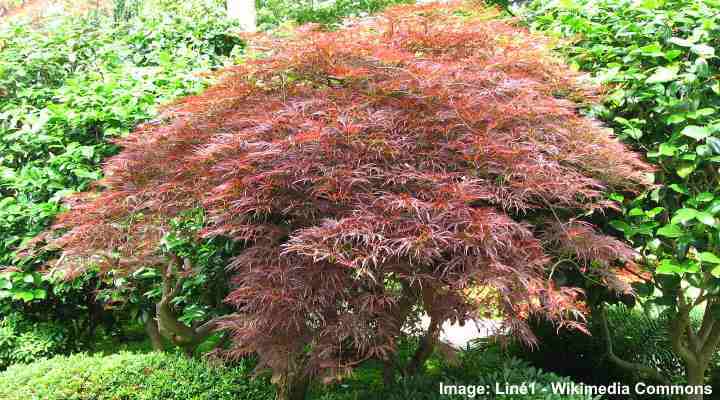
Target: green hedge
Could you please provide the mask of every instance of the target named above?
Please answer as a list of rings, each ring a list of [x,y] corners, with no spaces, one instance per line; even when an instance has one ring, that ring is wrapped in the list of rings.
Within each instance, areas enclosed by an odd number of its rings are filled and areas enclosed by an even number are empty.
[[[20,363],[28,363],[71,351],[73,347],[72,335],[65,327],[46,322],[34,322],[28,320],[16,313],[0,318],[0,370],[5,370],[9,365]]]
[[[139,354],[120,353],[108,356],[79,354],[67,357],[61,356],[27,365],[14,365],[0,375],[0,399],[7,400],[187,400],[245,400],[272,399],[275,393],[266,379],[250,379],[252,368],[248,361],[233,367],[213,366],[203,361],[188,359],[181,355],[158,353]]]
[[[253,361],[245,360],[231,367],[212,365],[207,362],[174,354],[156,353],[140,354],[124,352],[108,356],[79,354],[71,356],[61,356],[27,365],[15,365],[0,374],[0,400],[179,400],[273,400],[275,395],[273,387],[265,376],[252,379]],[[381,369],[379,363],[369,362],[359,368],[353,376],[338,384],[314,388],[309,398],[316,400],[455,400],[468,398],[464,396],[440,395],[439,384],[452,385],[495,386],[496,382],[514,384],[533,382],[538,386],[535,395],[514,395],[496,396],[504,400],[589,400],[584,396],[563,396],[551,394],[550,386],[552,382],[571,382],[566,378],[542,371],[520,360],[505,357],[496,347],[462,353],[460,366],[449,366],[436,359],[429,363],[427,373],[411,378],[400,379],[390,387],[383,386]],[[476,399],[495,399],[495,396],[477,396]]]

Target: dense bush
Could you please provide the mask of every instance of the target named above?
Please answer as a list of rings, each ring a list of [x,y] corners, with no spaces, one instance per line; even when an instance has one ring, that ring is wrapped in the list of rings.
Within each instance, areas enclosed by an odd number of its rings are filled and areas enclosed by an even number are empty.
[[[557,34],[564,38],[560,48],[578,68],[590,71],[596,79],[608,85],[608,92],[603,105],[591,111],[614,127],[619,136],[644,152],[649,160],[657,166],[654,176],[657,188],[639,197],[624,200],[624,218],[611,222],[612,226],[641,251],[647,269],[636,288],[641,296],[651,296],[645,307],[664,309],[669,315],[668,343],[687,368],[687,380],[693,384],[702,384],[707,365],[720,344],[720,315],[717,311],[720,294],[720,225],[717,218],[720,213],[720,199],[718,165],[720,161],[720,63],[716,51],[720,45],[720,3],[714,0],[566,0],[562,1],[534,1],[526,14],[534,28]],[[690,315],[695,312],[705,312],[701,324],[693,328]]]
[[[316,23],[331,27],[339,23],[343,17],[354,16],[378,12],[390,5],[405,3],[414,3],[414,0],[342,0],[328,1],[306,0],[261,0],[257,1],[258,9],[258,24],[260,29],[267,29],[289,21],[299,24]]]
[[[100,321],[108,322],[107,310],[95,304],[96,290],[111,291],[119,280],[107,284],[90,274],[75,282],[60,282],[52,276],[40,277],[38,266],[44,261],[43,257],[26,257],[16,251],[23,243],[43,229],[62,208],[61,200],[72,192],[86,189],[91,182],[101,177],[100,165],[103,159],[119,149],[109,141],[128,134],[136,124],[157,115],[157,106],[181,96],[200,91],[212,80],[201,74],[229,62],[243,45],[234,33],[235,23],[224,18],[221,7],[206,5],[201,13],[197,1],[165,5],[158,1],[146,12],[137,12],[127,18],[116,18],[96,12],[83,15],[53,15],[38,21],[15,18],[0,23],[0,182],[0,267],[8,267],[0,275],[0,315],[20,306],[28,314],[36,313],[43,319],[53,318],[82,327],[91,336]]]
[[[601,327],[591,321],[589,327],[592,335],[564,330],[559,332],[556,328],[546,323],[536,322],[532,328],[539,338],[539,346],[534,349],[528,349],[522,346],[512,346],[510,353],[548,371],[552,371],[575,380],[597,385],[609,385],[615,382],[621,382],[631,385],[645,380],[640,376],[619,368],[608,360]],[[611,336],[615,353],[620,357],[631,362],[639,362],[661,371],[665,376],[679,378],[683,370],[682,361],[673,352],[668,336],[668,315],[650,316],[638,309],[629,309],[621,305],[608,308],[608,320],[612,327]],[[696,317],[692,325],[697,326],[701,323]]]
[[[62,356],[28,365],[13,366],[0,375],[0,397],[4,400],[157,400],[245,400],[273,399],[272,389],[266,379],[250,380],[252,365],[246,361],[232,367],[214,366],[205,362],[186,358],[180,355],[160,353],[138,354],[123,352],[107,356],[79,354],[67,357]]]
[[[233,366],[219,366],[177,355],[160,353],[138,354],[121,352],[110,356],[88,355],[63,356],[27,365],[17,365],[0,374],[0,397],[4,400],[118,400],[150,400],[161,399],[174,400],[199,399],[216,400],[234,399],[271,400],[275,395],[266,377],[251,378],[252,361],[244,360]],[[550,383],[570,383],[567,379],[541,371],[515,359],[506,359],[495,349],[463,353],[460,364],[453,366],[439,364],[428,375],[401,379],[393,386],[383,386],[380,381],[381,370],[378,363],[369,363],[358,370],[357,374],[342,383],[314,389],[310,398],[320,400],[354,400],[358,399],[415,400],[466,399],[465,396],[439,395],[439,384],[488,385],[494,389],[496,382],[514,384],[537,383],[535,396],[508,395],[501,398],[512,400],[530,399],[555,400],[563,399],[588,400],[588,396],[576,395],[566,396],[552,395]],[[480,399],[494,399],[492,395],[476,397]]]
[[[467,385],[489,387],[492,393],[488,395],[477,395],[475,399],[542,400],[589,400],[592,396],[554,394],[551,384],[571,384],[570,380],[551,373],[542,371],[517,358],[507,358],[494,349],[486,349],[462,354],[461,363],[455,366],[441,365],[423,375],[401,378],[395,384],[387,386],[381,384],[380,369],[363,367],[348,380],[314,393],[310,398],[320,400],[443,400],[441,399],[458,400],[470,398],[465,395],[440,394],[440,385]],[[535,384],[535,392],[531,394],[495,394],[497,383],[510,385]]]
[[[13,250],[21,242],[37,233],[59,210],[59,200],[73,191],[86,189],[90,181],[100,178],[99,164],[104,157],[117,151],[107,140],[125,135],[138,123],[155,115],[157,105],[202,89],[206,82],[198,73],[221,65],[239,39],[229,36],[234,25],[218,16],[206,14],[191,16],[158,11],[150,16],[140,16],[119,25],[101,15],[93,17],[56,16],[38,25],[25,20],[14,19],[0,26],[0,94],[0,152],[4,155],[0,161],[0,233],[0,266],[13,264]]]
[[[16,313],[0,317],[0,371],[13,364],[24,363],[30,363],[42,359],[52,357],[59,354],[64,354],[75,349],[72,334],[66,327],[46,322],[41,322],[28,320],[20,314]]]

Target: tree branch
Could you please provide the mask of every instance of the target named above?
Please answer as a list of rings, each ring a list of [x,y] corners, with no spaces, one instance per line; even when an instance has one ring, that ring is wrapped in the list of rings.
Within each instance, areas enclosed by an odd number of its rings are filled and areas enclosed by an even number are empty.
[[[596,320],[600,322],[601,331],[606,347],[606,355],[611,362],[617,366],[628,371],[635,372],[645,376],[659,383],[669,383],[668,379],[655,369],[642,364],[629,362],[620,358],[614,353],[613,346],[607,319],[606,311],[603,304],[601,304],[591,307],[591,311],[596,319]]]

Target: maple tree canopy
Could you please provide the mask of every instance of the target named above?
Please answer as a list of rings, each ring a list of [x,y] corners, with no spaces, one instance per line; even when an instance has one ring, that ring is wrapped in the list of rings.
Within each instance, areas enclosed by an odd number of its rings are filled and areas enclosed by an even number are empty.
[[[649,167],[595,121],[579,115],[576,103],[594,100],[593,89],[578,83],[578,75],[549,54],[547,42],[508,21],[497,20],[493,10],[461,3],[397,6],[377,17],[357,21],[334,33],[308,25],[293,32],[288,39],[255,34],[247,61],[221,72],[221,81],[198,96],[186,98],[166,108],[163,120],[145,124],[119,142],[123,152],[109,160],[96,190],[74,197],[70,210],[57,219],[51,245],[63,249],[57,267],[74,276],[91,262],[119,272],[168,263],[160,245],[171,218],[186,210],[204,208],[209,220],[203,236],[225,236],[247,244],[227,268],[234,272],[233,289],[227,300],[238,309],[220,325],[233,334],[235,354],[258,353],[262,365],[283,376],[302,369],[305,374],[335,376],[364,358],[386,358],[395,352],[400,329],[411,313],[419,309],[430,315],[436,325],[450,319],[463,321],[489,310],[502,314],[504,327],[528,341],[534,338],[523,321],[533,313],[563,324],[574,324],[581,311],[576,290],[554,286],[547,274],[563,256],[602,273],[617,259],[632,257],[632,251],[619,241],[601,234],[581,217],[607,207],[606,192],[641,190]]]

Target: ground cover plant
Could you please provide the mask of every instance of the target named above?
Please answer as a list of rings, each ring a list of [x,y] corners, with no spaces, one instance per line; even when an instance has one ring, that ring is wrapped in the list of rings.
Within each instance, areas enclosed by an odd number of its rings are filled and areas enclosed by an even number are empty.
[[[498,13],[479,4],[396,6],[377,18],[333,33],[307,26],[282,39],[272,35],[256,37],[251,59],[223,71],[221,83],[167,107],[158,122],[141,125],[134,133],[115,142],[124,151],[109,159],[96,189],[71,197],[72,209],[59,217],[53,229],[37,239],[61,254],[53,267],[71,279],[94,267],[113,276],[128,276],[148,267],[161,277],[167,302],[199,271],[192,258],[167,247],[167,233],[182,214],[203,208],[205,217],[199,239],[224,238],[242,245],[228,266],[235,277],[227,300],[237,312],[188,327],[169,306],[166,318],[158,317],[158,328],[177,343],[195,343],[209,325],[229,332],[235,344],[225,355],[258,354],[260,369],[271,369],[280,399],[302,399],[313,379],[333,381],[367,359],[383,362],[385,382],[421,372],[438,339],[439,327],[446,319],[463,321],[495,309],[509,332],[530,343],[534,339],[524,320],[531,314],[582,330],[580,293],[572,287],[559,287],[547,279],[552,270],[578,268],[616,290],[627,290],[611,271],[615,260],[631,258],[634,252],[620,241],[604,235],[583,219],[610,205],[604,198],[607,191],[632,193],[643,189],[649,168],[597,123],[578,114],[574,101],[592,101],[593,89],[580,85],[575,74],[550,54],[544,41],[493,17]],[[397,343],[405,336],[401,329],[420,310],[431,316],[430,326],[407,362],[396,364]]]
[[[665,332],[677,357],[684,362],[686,382],[696,386],[705,382],[708,368],[720,342],[720,297],[720,254],[717,215],[720,211],[718,193],[718,163],[720,159],[718,107],[720,100],[719,62],[716,52],[719,44],[720,3],[712,0],[679,1],[669,0],[628,1],[624,0],[572,0],[568,1],[536,1],[529,8],[527,17],[533,27],[568,38],[559,47],[578,68],[589,71],[600,81],[609,85],[604,105],[593,110],[595,114],[614,127],[624,140],[645,153],[648,160],[658,167],[655,176],[656,188],[638,197],[625,197],[623,217],[610,224],[643,253],[645,270],[639,273],[636,289],[650,314],[669,313],[669,323]],[[617,364],[656,380],[664,381],[674,378],[642,363],[626,363],[610,354]],[[599,321],[604,321],[604,305],[600,302],[594,306]],[[701,323],[693,327],[691,313],[701,313]]]

